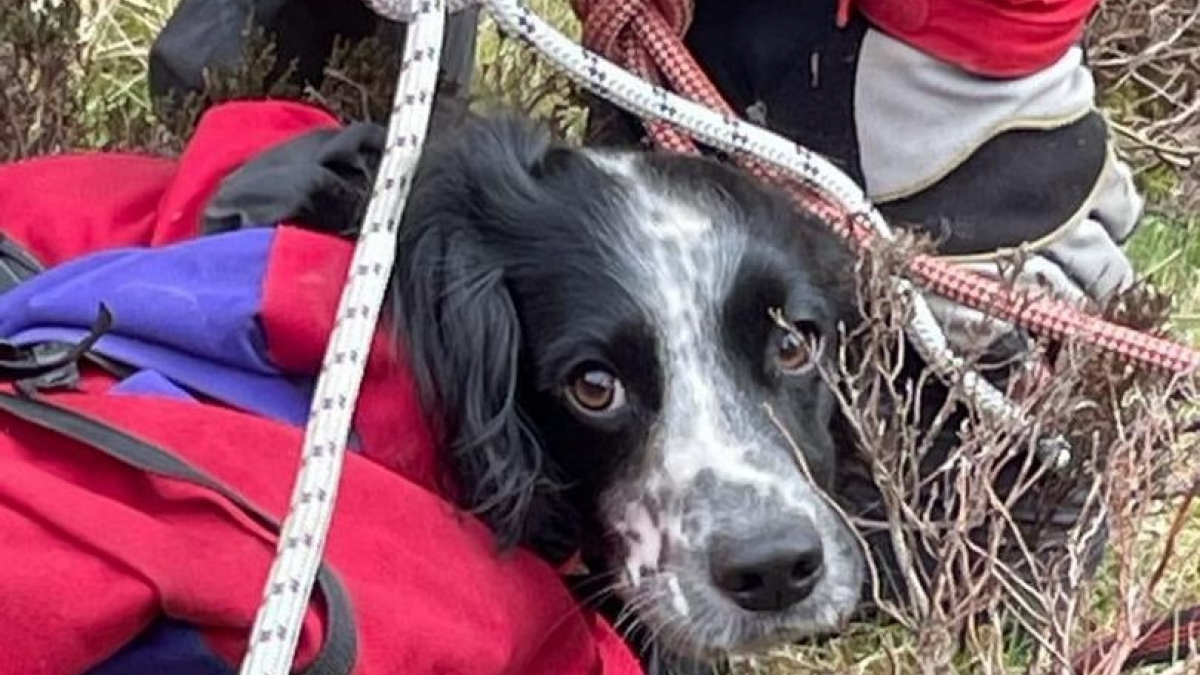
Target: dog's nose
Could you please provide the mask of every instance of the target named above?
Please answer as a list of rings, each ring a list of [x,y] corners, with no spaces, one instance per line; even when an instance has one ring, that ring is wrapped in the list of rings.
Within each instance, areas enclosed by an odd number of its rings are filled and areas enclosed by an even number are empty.
[[[714,540],[710,564],[714,584],[731,600],[746,610],[761,612],[784,611],[810,595],[823,575],[823,552],[820,537],[810,522],[802,517],[783,527],[773,527],[750,536],[719,537]]]

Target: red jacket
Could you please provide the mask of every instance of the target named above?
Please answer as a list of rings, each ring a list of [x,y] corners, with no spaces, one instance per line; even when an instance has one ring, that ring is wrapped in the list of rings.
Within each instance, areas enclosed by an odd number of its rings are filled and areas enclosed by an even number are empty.
[[[840,14],[843,22],[852,5],[878,29],[923,51],[979,75],[1005,78],[1026,76],[1052,65],[1080,40],[1084,29],[1099,0],[840,0]]]
[[[134,672],[110,664],[163,618],[186,626],[229,667],[240,661],[275,549],[275,534],[212,489],[131,468],[76,440],[0,411],[0,598],[0,625],[8,627],[0,642],[0,670],[21,675],[79,675],[86,672]],[[419,413],[406,367],[380,340],[371,356],[354,424],[361,453],[348,455],[325,559],[348,591],[356,625],[357,653],[353,673],[366,675],[641,675],[640,665],[603,619],[579,608],[555,569],[524,550],[501,557],[484,525],[455,511],[436,489],[437,457]],[[159,247],[196,237],[202,207],[224,176],[263,149],[334,121],[315,109],[288,103],[233,103],[210,110],[179,162],[133,155],[78,155],[0,166],[0,231],[23,244],[49,266],[117,247]],[[43,402],[103,423],[164,449],[214,477],[279,520],[286,512],[303,429],[199,396],[189,401],[142,394],[113,394],[116,378],[85,366],[79,392],[50,391],[40,395]],[[262,284],[260,318],[271,363],[285,373],[317,373],[352,251],[348,242],[296,228],[282,227],[273,232]],[[313,602],[299,647],[298,667],[310,663],[325,639],[325,607]],[[155,672],[192,672],[166,654]]]

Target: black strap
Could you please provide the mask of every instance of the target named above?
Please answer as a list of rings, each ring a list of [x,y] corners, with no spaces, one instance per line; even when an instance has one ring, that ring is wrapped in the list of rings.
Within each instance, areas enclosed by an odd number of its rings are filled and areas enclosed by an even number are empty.
[[[20,391],[27,392],[36,389],[66,386],[72,386],[78,379],[77,362],[87,354],[101,337],[111,329],[113,319],[108,307],[101,303],[97,317],[84,339],[76,344],[57,342],[42,343],[26,346],[19,346],[0,340],[0,378],[15,380]]]
[[[32,254],[10,237],[0,232],[0,295],[23,282],[43,271],[44,267]]]
[[[167,451],[82,414],[36,399],[17,396],[0,391],[0,409],[22,420],[88,445],[121,462],[145,472],[193,484],[216,492],[237,506],[261,525],[275,532],[280,531],[280,523],[229,486]],[[302,675],[350,675],[357,658],[357,632],[349,596],[335,572],[323,562],[316,579],[316,585],[325,601],[327,612],[327,635],[320,652]],[[250,636],[250,640],[275,639],[274,634]]]

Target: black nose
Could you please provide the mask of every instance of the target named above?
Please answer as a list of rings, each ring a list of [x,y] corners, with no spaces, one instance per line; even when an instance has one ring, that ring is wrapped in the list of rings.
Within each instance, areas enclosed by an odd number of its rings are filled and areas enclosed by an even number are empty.
[[[761,530],[752,536],[714,537],[710,571],[716,586],[735,603],[746,610],[764,612],[786,610],[810,595],[823,575],[823,553],[820,537],[807,519],[800,517],[784,526]]]

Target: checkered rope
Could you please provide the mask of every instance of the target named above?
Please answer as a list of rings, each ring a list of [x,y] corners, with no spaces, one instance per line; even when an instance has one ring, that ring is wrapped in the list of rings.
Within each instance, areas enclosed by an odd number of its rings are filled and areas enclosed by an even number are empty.
[[[660,7],[637,3],[597,24],[615,30],[633,26],[634,38],[618,37],[610,48],[636,75],[563,36],[516,0],[366,0],[382,16],[409,24],[384,155],[350,269],[313,399],[297,479],[240,675],[286,675],[290,670],[334,510],[345,448],[368,354],[393,263],[397,229],[427,130],[435,89],[446,13],[481,5],[504,31],[523,39],[584,87],[645,119],[663,146],[682,152],[695,152],[693,138],[731,153],[758,176],[781,184],[801,203],[859,246],[868,246],[876,238],[893,239],[890,228],[854,182],[821,157],[788,140],[740,120],[715,91],[678,39],[690,17],[690,4],[659,2]],[[1094,337],[1098,345],[1142,364],[1182,373],[1194,371],[1200,363],[1200,353],[1082,314],[1063,302],[1015,296],[1013,291],[979,275],[968,275],[931,257],[915,260],[910,271],[928,290],[1059,339]],[[980,403],[981,411],[1019,422],[1022,414],[1004,395],[967,368],[952,350],[922,295],[908,279],[894,279],[899,291],[911,299],[914,312],[907,329],[921,354],[942,376],[955,379]],[[696,100],[683,99],[658,86],[659,74]],[[1058,464],[1063,458],[1060,453],[1049,459]]]

